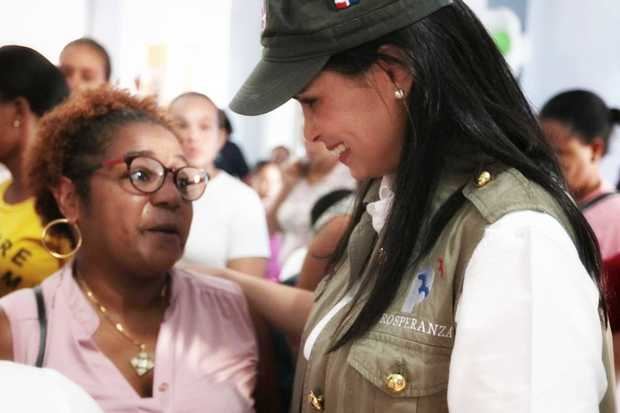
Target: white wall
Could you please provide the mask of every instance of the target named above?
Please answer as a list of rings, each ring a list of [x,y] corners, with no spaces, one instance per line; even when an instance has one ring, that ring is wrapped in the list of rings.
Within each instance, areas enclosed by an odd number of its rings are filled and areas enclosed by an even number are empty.
[[[38,0],[21,0],[2,3],[0,15],[0,45],[17,44],[34,48],[54,63],[57,63],[57,58],[61,50],[67,42],[82,36],[86,32],[88,0],[64,0],[60,1]]]
[[[119,86],[136,90],[135,78],[140,78],[143,93],[150,93],[155,83],[159,91],[160,103],[165,104],[182,92],[193,90],[208,94],[218,106],[226,108],[234,94],[261,57],[260,32],[261,0],[220,0],[216,2],[200,0],[179,0],[175,2],[154,2],[150,0],[90,0],[92,14],[91,35],[104,43],[112,56],[116,82]],[[299,115],[292,104],[273,113],[257,117],[245,117],[228,112],[235,129],[234,139],[239,143],[250,163],[269,155],[270,148],[280,143],[299,142]]]
[[[228,111],[237,130],[236,135],[237,140],[241,142],[247,156],[251,162],[269,157],[270,151],[273,147],[282,144],[289,146],[294,152],[298,152],[302,145],[301,113],[297,103],[292,101],[268,114],[254,117],[248,117],[234,114]],[[230,40],[231,52],[229,70],[230,70],[229,85],[230,101],[238,89],[260,59],[262,48],[260,41],[262,0],[232,0],[232,18]]]

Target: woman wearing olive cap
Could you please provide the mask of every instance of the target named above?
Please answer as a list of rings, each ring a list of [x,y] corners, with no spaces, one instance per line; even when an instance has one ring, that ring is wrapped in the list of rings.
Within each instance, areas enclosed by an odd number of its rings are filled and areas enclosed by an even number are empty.
[[[303,107],[306,140],[324,142],[364,185],[349,229],[332,261],[332,272],[317,288],[313,297],[298,290],[269,284],[237,274],[228,274],[242,283],[249,300],[275,323],[293,333],[303,331],[291,412],[574,412],[613,411],[613,392],[605,304],[599,289],[600,257],[592,232],[567,193],[559,169],[527,103],[499,52],[478,20],[461,0],[385,0],[333,1],[271,0],[267,1],[263,59],[232,102],[231,109],[244,114],[259,114],[275,108],[293,96]]]

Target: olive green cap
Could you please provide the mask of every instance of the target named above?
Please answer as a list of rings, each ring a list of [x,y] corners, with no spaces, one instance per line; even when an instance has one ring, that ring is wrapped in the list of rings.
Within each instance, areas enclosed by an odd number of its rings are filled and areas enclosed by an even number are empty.
[[[332,55],[351,49],[405,27],[452,3],[452,0],[266,0],[263,20],[264,28],[261,38],[263,49],[262,58],[231,102],[230,107],[235,112],[246,115],[259,115],[275,109],[303,90],[312,79],[318,75]]]

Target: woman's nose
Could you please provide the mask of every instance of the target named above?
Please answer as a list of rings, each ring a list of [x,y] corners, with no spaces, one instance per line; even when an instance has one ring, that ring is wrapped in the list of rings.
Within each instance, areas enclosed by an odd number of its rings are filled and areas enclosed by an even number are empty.
[[[317,127],[315,122],[309,117],[304,117],[304,137],[306,141],[312,143],[318,140],[320,135]]]

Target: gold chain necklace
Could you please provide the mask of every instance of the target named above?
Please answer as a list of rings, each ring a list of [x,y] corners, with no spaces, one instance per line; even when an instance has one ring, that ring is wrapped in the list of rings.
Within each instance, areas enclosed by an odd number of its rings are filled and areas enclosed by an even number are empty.
[[[117,332],[139,349],[138,354],[130,360],[130,364],[138,375],[139,376],[143,376],[153,369],[155,365],[155,358],[153,352],[147,352],[145,344],[139,342],[129,335],[124,327],[121,323],[114,320],[109,315],[106,307],[100,303],[86,283],[81,277],[78,277],[76,272],[76,279],[81,286],[89,300],[94,304],[97,310],[101,313],[102,317],[114,327]],[[168,277],[160,295],[163,298],[166,294],[169,281]]]

